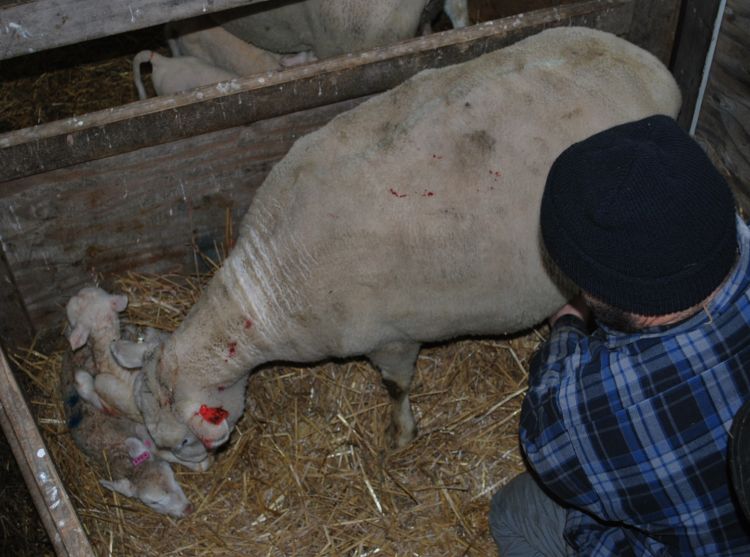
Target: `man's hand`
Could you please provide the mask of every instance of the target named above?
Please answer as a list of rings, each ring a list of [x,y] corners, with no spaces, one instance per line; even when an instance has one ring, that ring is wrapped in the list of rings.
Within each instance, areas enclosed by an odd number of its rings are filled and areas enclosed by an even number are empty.
[[[573,315],[583,320],[588,326],[591,316],[591,312],[584,300],[581,294],[578,294],[555,313],[548,318],[549,325],[553,326],[558,319],[566,315]]]

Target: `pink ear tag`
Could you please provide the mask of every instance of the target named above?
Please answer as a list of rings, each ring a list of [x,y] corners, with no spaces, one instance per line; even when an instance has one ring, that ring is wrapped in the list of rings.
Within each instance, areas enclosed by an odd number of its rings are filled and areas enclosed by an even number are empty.
[[[222,423],[228,416],[230,413],[221,407],[209,407],[205,405],[201,405],[198,414],[206,421],[214,425],[218,425]]]
[[[131,458],[131,462],[135,468],[142,464],[150,458],[151,454],[149,451],[145,451],[139,455],[135,457]]]

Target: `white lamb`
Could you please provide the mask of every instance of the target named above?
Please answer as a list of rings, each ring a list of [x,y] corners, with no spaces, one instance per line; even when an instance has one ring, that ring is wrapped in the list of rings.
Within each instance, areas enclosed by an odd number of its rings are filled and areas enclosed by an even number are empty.
[[[89,359],[82,360],[87,364],[76,369],[73,375],[75,388],[79,396],[100,412],[113,416],[122,416],[131,421],[142,424],[142,417],[134,399],[134,390],[138,373],[120,366],[111,354],[111,346],[122,338],[118,313],[126,309],[128,301],[125,295],[111,295],[99,287],[84,287],[67,302],[66,311],[70,327],[68,338],[72,350],[91,355]],[[156,450],[159,457],[170,462],[181,464],[193,470],[204,471],[213,463],[213,458],[200,448],[198,458],[181,459],[168,450]],[[132,342],[140,336],[142,341],[148,344],[165,339],[165,333],[148,327],[142,330],[140,335],[136,333],[130,335],[128,342]],[[145,440],[146,432],[144,427],[142,436]]]
[[[104,414],[89,404],[79,396],[73,382],[74,371],[93,367],[93,356],[91,347],[85,346],[74,353],[69,351],[64,355],[61,377],[61,387],[68,426],[75,443],[97,468],[100,474],[109,479],[100,479],[100,483],[106,488],[139,500],[155,511],[177,517],[182,517],[192,512],[192,506],[177,482],[170,464],[160,457],[161,452],[157,449],[142,424],[124,417]]]

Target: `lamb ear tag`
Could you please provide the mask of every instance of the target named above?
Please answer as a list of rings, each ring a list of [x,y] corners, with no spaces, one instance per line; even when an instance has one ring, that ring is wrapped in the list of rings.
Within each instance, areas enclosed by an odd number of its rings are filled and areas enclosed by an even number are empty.
[[[204,404],[200,406],[198,414],[206,421],[214,425],[220,425],[228,416],[230,413],[221,407],[209,407]]]

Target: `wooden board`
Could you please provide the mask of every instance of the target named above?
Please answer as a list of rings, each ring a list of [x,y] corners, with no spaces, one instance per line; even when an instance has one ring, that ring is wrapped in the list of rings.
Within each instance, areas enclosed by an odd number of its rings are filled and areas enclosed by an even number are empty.
[[[88,539],[46,447],[19,386],[9,367],[4,353],[0,349],[0,425],[8,441],[31,495],[38,513],[58,556],[86,557],[94,555]]]
[[[669,64],[682,0],[636,0],[631,28],[626,36],[630,41],[648,50],[658,57],[665,65]],[[477,17],[481,21],[500,18],[531,11],[573,3],[578,0],[469,0],[468,4],[471,17]]]
[[[356,105],[357,99],[255,123],[246,127],[236,127],[21,179],[3,183],[0,201],[0,230],[7,260],[14,273],[15,284],[36,328],[60,328],[65,301],[83,285],[92,283],[99,277],[132,270],[148,272],[190,271],[195,268],[194,246],[208,256],[214,256],[215,242],[222,242],[228,213],[237,224],[257,189],[274,163],[284,155],[298,137],[320,127],[337,114]],[[14,345],[17,338],[5,344]]]
[[[636,0],[634,10],[633,23],[627,37],[632,42],[651,52],[656,56],[666,65],[670,65],[677,26],[683,0]]]
[[[228,85],[207,86],[184,94],[145,100],[120,107],[0,135],[0,182],[73,164],[285,114],[389,89],[425,68],[440,67],[468,60],[488,51],[500,48],[552,25],[585,25],[625,35],[630,28],[634,0],[590,0],[419,38],[356,55],[345,56],[261,76],[239,79]]]
[[[750,215],[750,134],[750,84],[747,78],[750,74],[750,61],[747,55],[750,49],[750,0],[728,0],[710,74],[710,78],[700,111],[696,136],[733,187],[739,203],[746,215]]]
[[[34,328],[27,313],[19,290],[16,285],[12,270],[6,258],[4,253],[0,253],[0,307],[3,315],[0,321],[0,349],[8,351],[13,347],[5,343],[9,339],[23,339],[30,342],[34,333]]]
[[[677,38],[672,66],[672,71],[681,89],[683,96],[683,106],[677,121],[685,130],[690,127],[703,73],[704,66],[711,40],[715,20],[721,0],[685,0],[683,8],[679,34]]]
[[[0,4],[0,60],[93,39],[232,8],[266,0],[172,0],[131,0],[127,2],[78,0],[33,0],[24,2]]]

